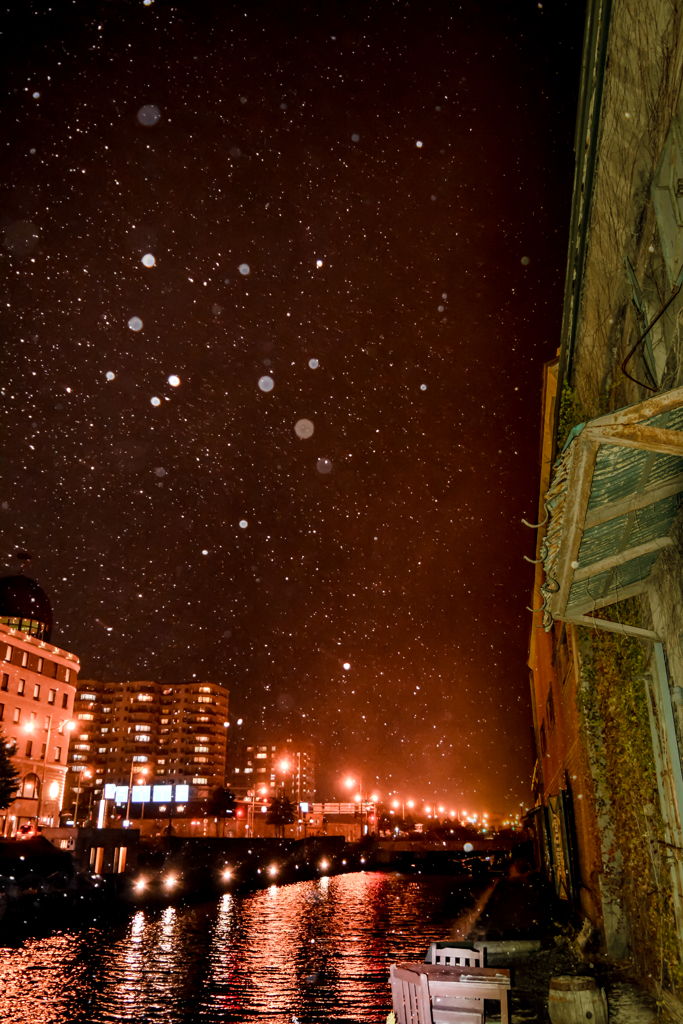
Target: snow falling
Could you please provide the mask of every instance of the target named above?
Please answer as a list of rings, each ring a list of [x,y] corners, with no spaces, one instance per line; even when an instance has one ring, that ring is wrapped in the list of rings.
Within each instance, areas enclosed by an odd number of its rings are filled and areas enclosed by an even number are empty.
[[[526,793],[529,755],[526,650],[532,569],[521,558],[533,550],[520,518],[534,519],[541,371],[559,343],[575,102],[558,89],[579,60],[582,19],[559,26],[539,8],[495,4],[495,12],[446,4],[306,11],[293,35],[284,9],[213,5],[211,32],[200,7],[143,2],[103,6],[97,21],[17,4],[18,29],[4,37],[5,100],[1,114],[5,144],[1,253],[4,264],[3,495],[0,517],[7,573],[16,569],[15,550],[32,551],[31,572],[54,600],[55,643],[80,655],[84,678],[226,681],[246,733],[282,726],[319,743],[321,782],[332,794],[342,771],[380,779],[386,787],[442,785],[467,794],[475,776],[481,793],[518,800]],[[467,41],[476,29],[488,40],[479,51]]]

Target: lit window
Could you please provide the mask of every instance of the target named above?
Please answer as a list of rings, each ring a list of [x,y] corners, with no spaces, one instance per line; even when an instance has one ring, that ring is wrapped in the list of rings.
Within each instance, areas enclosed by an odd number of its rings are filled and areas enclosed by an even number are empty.
[[[95,716],[91,713],[79,713],[77,717],[79,720],[90,721],[94,721]]]
[[[211,704],[213,701],[211,697],[205,696],[198,696],[197,700],[198,700],[199,703],[206,703]]]
[[[151,726],[146,724],[135,724],[135,731],[146,732],[151,732]]]
[[[266,759],[267,757],[267,753],[258,753],[255,755],[257,760],[258,759]]]
[[[56,701],[56,697],[57,691],[54,689],[50,689],[48,695],[48,703],[54,705]]]
[[[193,777],[192,781],[194,785],[208,785],[208,779],[200,777]]]
[[[40,691],[41,689],[40,684],[34,684],[33,699],[35,700],[39,700],[40,698]]]
[[[94,701],[97,699],[95,694],[85,693],[81,693],[78,698],[80,700],[85,700]]]
[[[146,694],[140,693],[142,694],[138,694],[137,699],[139,701],[146,702],[150,702],[154,700],[154,696],[150,694]]]
[[[55,762],[59,762],[61,761],[62,753],[62,748],[60,747],[56,747],[54,748],[55,752],[55,756],[54,758]]]
[[[209,753],[211,749],[207,746],[202,745],[200,746],[195,746],[194,748],[194,752],[197,753]]]
[[[18,695],[23,695],[25,691],[25,681],[24,679],[20,679],[18,683],[18,690],[17,688]]]
[[[147,762],[148,759],[146,755],[134,755],[133,758],[133,762],[140,762],[142,763]]]
[[[252,773],[253,771],[253,769],[249,767],[248,767],[244,769],[244,773],[247,774]]]
[[[199,692],[202,693],[210,693],[212,692],[210,687],[204,686],[200,686],[199,688]]]
[[[19,708],[15,708],[14,711],[13,722],[15,723],[19,723],[21,718],[21,709]]]
[[[204,764],[209,762],[209,758],[204,756],[196,756],[192,759],[194,763],[200,763]]]
[[[135,741],[140,742],[151,742],[151,737],[146,734],[136,734],[134,737]]]

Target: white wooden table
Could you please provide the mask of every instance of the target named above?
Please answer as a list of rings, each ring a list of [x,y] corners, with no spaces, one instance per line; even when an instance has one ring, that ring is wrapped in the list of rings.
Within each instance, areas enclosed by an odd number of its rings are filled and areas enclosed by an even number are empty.
[[[499,1001],[501,1009],[501,1024],[510,1024],[509,1003],[509,994],[511,982],[509,970],[492,968],[460,967],[437,964],[415,963],[399,963],[398,968],[414,973],[426,975],[429,981],[433,1011],[448,1013],[450,999],[453,1006],[463,1000],[477,999]]]

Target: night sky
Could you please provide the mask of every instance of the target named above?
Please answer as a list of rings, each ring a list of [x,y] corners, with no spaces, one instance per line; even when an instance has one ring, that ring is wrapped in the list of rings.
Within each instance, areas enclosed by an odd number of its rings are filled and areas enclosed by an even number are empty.
[[[559,344],[583,18],[582,5],[527,2],[260,2],[133,0],[36,3],[10,3],[2,34],[4,172],[0,192],[2,287],[2,554],[5,572],[16,571],[18,546],[34,554],[29,570],[54,601],[55,643],[80,655],[83,678],[221,681],[230,687],[233,724],[240,715],[248,737],[260,724],[314,738],[320,745],[322,791],[330,797],[347,771],[405,796],[443,795],[458,807],[501,811],[527,797],[532,764],[527,653],[533,536],[519,521],[536,510],[542,366]]]

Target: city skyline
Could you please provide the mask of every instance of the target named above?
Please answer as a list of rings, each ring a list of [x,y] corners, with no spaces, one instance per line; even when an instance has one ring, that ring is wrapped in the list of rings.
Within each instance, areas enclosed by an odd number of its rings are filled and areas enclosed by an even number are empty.
[[[526,656],[533,538],[520,521],[535,514],[541,372],[559,345],[582,18],[566,4],[550,15],[539,5],[402,6],[387,22],[383,6],[308,12],[294,33],[287,13],[258,7],[164,8],[159,3],[77,13],[12,11],[13,28],[1,42],[8,90],[0,117],[7,142],[1,256],[6,274],[3,427],[5,440],[0,530],[7,573],[20,546],[33,554],[31,572],[54,602],[56,642],[81,657],[84,676],[102,679],[224,679],[235,715],[256,731],[280,721],[324,748],[320,783],[329,788],[341,757],[398,788],[411,779],[517,803],[527,793],[532,760]]]

